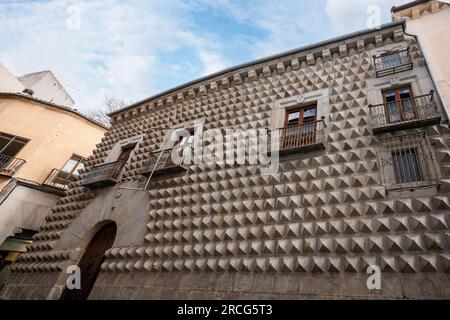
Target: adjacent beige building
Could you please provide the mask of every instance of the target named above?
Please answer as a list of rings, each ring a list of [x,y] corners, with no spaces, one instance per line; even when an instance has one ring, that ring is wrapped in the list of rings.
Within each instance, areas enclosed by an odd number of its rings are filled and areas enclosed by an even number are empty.
[[[64,194],[70,183],[77,179],[78,170],[83,167],[83,162],[92,152],[105,133],[105,128],[72,109],[23,93],[26,87],[4,67],[0,65],[0,286],[7,274],[9,266],[32,240],[32,235],[38,231],[49,211]]]
[[[432,0],[421,0],[410,2],[400,6],[391,8],[393,20],[397,20],[406,19],[406,32],[417,36],[427,61],[437,87],[438,92],[441,96],[445,103],[446,109],[450,111],[450,61],[449,57],[450,47],[450,5],[448,2]]]

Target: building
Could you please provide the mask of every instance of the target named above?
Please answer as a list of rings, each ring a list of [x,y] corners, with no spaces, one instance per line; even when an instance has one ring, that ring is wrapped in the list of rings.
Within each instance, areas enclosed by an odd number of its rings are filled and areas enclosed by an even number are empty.
[[[0,64],[0,287],[9,273],[9,267],[21,253],[26,251],[26,245],[32,242],[32,237],[39,229],[49,211],[64,194],[70,183],[77,179],[77,170],[83,167],[83,162],[90,154],[107,129],[72,109],[31,96],[22,92],[27,88],[4,67]]]
[[[2,293],[3,299],[108,299],[293,298],[332,297],[437,298],[450,297],[449,211],[450,172],[449,126],[417,39],[405,33],[405,21],[384,24],[380,29],[364,30],[237,66],[166,91],[112,113],[110,128],[65,196],[56,203],[30,248],[13,267],[14,272]],[[227,131],[229,140],[238,143],[232,134],[242,135],[252,129],[261,129],[269,134],[272,164],[279,158],[274,171],[265,171],[266,164],[204,161],[192,164],[169,158],[168,154],[186,157],[200,145],[207,149],[220,146],[205,138],[206,132],[216,138]],[[78,265],[81,275],[81,291],[66,288],[69,267]],[[367,286],[368,272],[376,272],[379,267],[381,283],[380,289]],[[251,144],[246,150],[247,156],[254,150]]]
[[[23,75],[17,78],[28,90],[31,90],[33,97],[38,99],[47,101],[55,104],[69,107],[73,107],[75,104],[75,102],[51,71],[47,70],[45,71],[37,72]]]
[[[427,61],[437,87],[437,93],[441,96],[445,103],[446,109],[450,111],[450,62],[448,58],[448,52],[450,52],[450,41],[448,41],[448,36],[450,32],[450,4],[443,1],[416,0],[391,9],[393,20],[397,20],[406,19],[406,32],[417,36],[424,55]]]

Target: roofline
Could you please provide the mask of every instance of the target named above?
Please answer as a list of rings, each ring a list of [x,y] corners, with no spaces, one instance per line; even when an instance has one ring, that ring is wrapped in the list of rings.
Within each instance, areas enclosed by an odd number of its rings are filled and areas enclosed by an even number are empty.
[[[394,21],[381,25],[379,29],[365,29],[329,39],[293,49],[277,54],[268,56],[230,67],[203,77],[190,81],[141,100],[107,114],[109,116],[122,112],[163,96],[192,85],[221,76],[222,75],[258,64],[277,59],[290,55],[295,54],[333,43],[364,35],[379,30],[400,25],[405,29],[406,21],[403,20],[399,21]]]
[[[19,98],[28,100],[42,104],[43,104],[50,107],[68,112],[78,116],[90,122],[95,125],[107,130],[110,128],[96,121],[77,111],[68,107],[60,105],[50,102],[32,97],[28,95],[20,93],[6,92],[0,92],[0,97],[6,97]]]
[[[431,1],[429,0],[414,0],[416,1],[412,1],[399,6],[394,6],[391,8],[391,12],[396,12],[413,7],[414,6]]]

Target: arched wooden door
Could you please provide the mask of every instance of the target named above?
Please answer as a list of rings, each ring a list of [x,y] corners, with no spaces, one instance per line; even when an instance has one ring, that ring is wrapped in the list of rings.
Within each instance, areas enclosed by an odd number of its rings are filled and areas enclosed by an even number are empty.
[[[106,251],[112,246],[116,235],[116,224],[112,222],[105,225],[97,232],[89,243],[78,265],[80,269],[81,279],[81,289],[70,289],[66,288],[61,296],[60,300],[83,300],[87,299],[99,273],[101,265],[105,258],[104,255]]]

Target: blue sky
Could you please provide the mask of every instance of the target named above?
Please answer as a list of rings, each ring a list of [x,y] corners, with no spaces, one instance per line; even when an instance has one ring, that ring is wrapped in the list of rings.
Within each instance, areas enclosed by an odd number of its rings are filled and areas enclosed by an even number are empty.
[[[0,61],[16,75],[44,70],[52,70],[76,101],[78,110],[84,112],[101,107],[102,98],[105,94],[115,96],[129,102],[136,101],[183,83],[237,64],[365,28],[375,5],[379,11],[381,23],[390,22],[390,7],[407,2],[406,0],[282,0],[275,1],[261,0],[163,0],[131,0],[127,1],[113,0],[65,1],[60,0],[22,1],[0,0]]]

